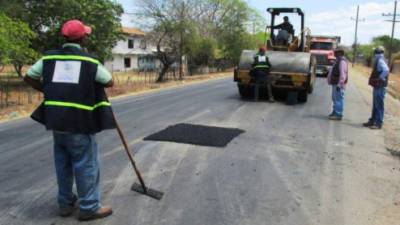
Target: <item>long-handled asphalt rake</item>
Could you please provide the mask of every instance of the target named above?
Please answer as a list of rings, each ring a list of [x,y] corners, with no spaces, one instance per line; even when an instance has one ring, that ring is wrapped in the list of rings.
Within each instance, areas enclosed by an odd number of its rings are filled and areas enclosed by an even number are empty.
[[[112,115],[116,124],[116,127],[121,140],[131,163],[133,167],[134,171],[136,175],[139,180],[140,184],[136,183],[132,184],[131,190],[158,200],[162,200],[160,199],[162,198],[164,193],[147,187],[146,186],[139,170],[137,167],[132,155],[131,154],[127,143],[123,133],[116,119],[114,112],[112,110]]]

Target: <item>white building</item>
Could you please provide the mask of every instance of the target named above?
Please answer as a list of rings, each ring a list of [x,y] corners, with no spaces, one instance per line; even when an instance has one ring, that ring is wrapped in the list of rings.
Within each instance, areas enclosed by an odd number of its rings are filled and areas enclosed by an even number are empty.
[[[158,68],[160,64],[156,57],[155,53],[157,52],[156,47],[147,42],[145,38],[146,33],[136,28],[130,28],[124,27],[123,31],[126,35],[126,39],[118,41],[112,52],[113,57],[112,60],[106,61],[105,64],[106,68],[110,71],[125,71],[140,70],[153,69]]]

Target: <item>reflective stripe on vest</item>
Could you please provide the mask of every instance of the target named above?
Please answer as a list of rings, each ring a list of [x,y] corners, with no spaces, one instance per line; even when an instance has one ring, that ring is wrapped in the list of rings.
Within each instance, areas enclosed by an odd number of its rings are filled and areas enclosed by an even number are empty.
[[[259,68],[269,68],[269,66],[265,65],[256,65],[254,68],[254,69]]]
[[[52,106],[67,107],[80,109],[89,111],[93,111],[97,108],[104,106],[111,106],[111,103],[104,101],[98,103],[92,106],[69,102],[57,101],[46,101],[45,100],[44,105],[48,106]]]
[[[50,55],[42,57],[42,60],[73,60],[86,61],[91,62],[95,64],[99,64],[101,63],[97,60],[89,57],[84,56],[72,55]]]

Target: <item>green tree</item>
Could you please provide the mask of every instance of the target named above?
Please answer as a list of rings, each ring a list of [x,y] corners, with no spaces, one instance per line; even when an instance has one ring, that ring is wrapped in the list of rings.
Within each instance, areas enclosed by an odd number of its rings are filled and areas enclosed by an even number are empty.
[[[257,12],[248,6],[246,2],[242,0],[210,0],[221,4],[222,15],[217,23],[219,24],[218,29],[218,38],[221,50],[225,58],[235,64],[239,63],[240,56],[243,49],[253,49],[260,43],[256,43],[254,38],[249,32],[249,23],[261,24],[266,23],[261,16],[259,16]],[[258,26],[253,27],[260,27],[260,25],[256,25]]]
[[[157,47],[157,54],[158,58],[162,64],[162,68],[159,74],[157,81],[159,82],[163,81],[165,75],[174,63],[180,63],[180,79],[183,75],[182,70],[182,59],[184,55],[188,53],[187,50],[192,51],[186,47],[191,40],[195,31],[197,22],[196,21],[201,15],[203,11],[201,8],[201,2],[193,0],[171,0],[167,1],[149,0],[138,0],[137,2],[139,10],[138,15],[146,21],[147,25],[151,22],[150,27],[153,32],[151,33],[150,37]]]
[[[387,35],[384,35],[380,36],[373,38],[373,44],[376,46],[382,46],[387,50],[392,49],[392,52],[395,53],[400,51],[400,40],[395,38],[393,40],[393,44],[391,47],[391,37]],[[388,52],[389,51],[386,51],[386,55]]]
[[[181,59],[183,55],[187,55],[190,67],[209,65],[218,60],[228,61],[232,64],[238,62],[241,53],[243,49],[252,49],[260,43],[258,33],[265,27],[265,21],[257,12],[249,7],[246,1],[242,0],[206,0],[202,1],[190,0],[172,0],[168,1],[148,0],[137,0],[139,11],[139,15],[146,21],[146,25],[152,22],[149,27],[153,32],[152,36],[159,49],[157,54],[163,66],[158,79],[161,82],[164,74],[173,64]],[[257,34],[249,34],[255,31]]]
[[[191,38],[191,40],[202,40],[193,43],[189,43],[189,48],[193,49],[189,57],[189,62],[196,62],[192,65],[209,65],[210,62],[222,61],[231,64],[237,63],[243,49],[252,49],[265,42],[265,20],[257,11],[249,7],[245,1],[239,0],[207,0],[202,2],[198,8],[203,10],[195,15],[201,15],[196,17],[195,23],[198,38]],[[191,61],[192,56],[197,58]],[[199,50],[202,52],[197,52]]]
[[[204,37],[197,33],[193,33],[192,37],[190,39],[185,47],[185,52],[187,52],[188,61],[189,69],[193,69],[199,66],[208,66],[213,65],[218,57],[217,53],[218,51],[217,49],[218,45],[217,41],[213,38]]]
[[[123,12],[122,6],[114,1],[108,0],[52,0],[40,1],[20,0],[10,1],[0,0],[0,8],[11,17],[19,19],[28,24],[31,30],[37,34],[36,38],[32,41],[32,48],[39,52],[60,47],[64,40],[60,34],[60,30],[63,23],[70,19],[79,19],[93,28],[93,32],[85,45],[90,52],[98,56],[101,60],[105,60],[111,56],[111,51],[117,40],[121,39],[123,35],[121,31],[120,17]]]
[[[5,15],[5,14],[0,12],[0,62],[3,64],[10,64],[10,63],[14,66],[15,70],[20,77],[22,77],[22,69],[25,64],[31,63],[39,56],[31,47],[31,40],[36,37],[35,33],[29,29],[28,25],[21,21],[17,20],[13,20]]]
[[[367,61],[367,65],[370,66],[372,63],[373,57],[373,53],[375,47],[377,47],[373,44],[365,44],[363,45],[359,45],[357,49],[358,54],[363,56],[366,61]]]
[[[183,32],[179,29],[180,27],[179,23],[171,21],[166,21],[154,28],[153,32],[150,33],[149,37],[152,41],[156,43],[157,53],[157,57],[160,61],[162,65],[162,68],[158,75],[157,82],[162,82],[165,75],[172,66],[173,64],[178,62],[182,55],[183,54],[181,50],[182,46],[183,36]]]

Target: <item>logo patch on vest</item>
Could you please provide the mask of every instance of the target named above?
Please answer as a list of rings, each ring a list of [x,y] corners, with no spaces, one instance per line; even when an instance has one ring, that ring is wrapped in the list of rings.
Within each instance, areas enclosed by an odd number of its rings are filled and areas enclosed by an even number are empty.
[[[69,83],[78,84],[79,82],[81,66],[81,61],[56,61],[54,73],[52,82],[55,83]]]
[[[266,62],[266,56],[258,56],[258,62]]]

